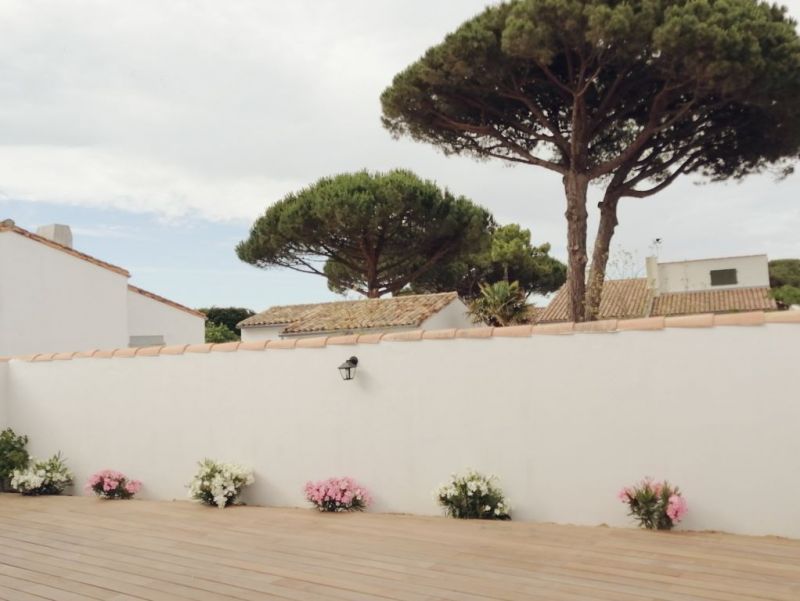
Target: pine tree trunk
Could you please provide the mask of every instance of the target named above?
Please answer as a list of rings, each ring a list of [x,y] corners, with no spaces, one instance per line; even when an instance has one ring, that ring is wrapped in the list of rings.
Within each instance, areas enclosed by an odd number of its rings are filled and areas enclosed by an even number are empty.
[[[586,204],[589,179],[586,175],[581,173],[569,172],[563,178],[567,202],[566,216],[568,225],[568,278],[567,283],[569,294],[569,303],[571,319],[576,322],[581,322],[586,320],[585,305],[585,274],[587,259],[586,239],[587,235],[587,213]]]
[[[600,206],[600,219],[594,246],[585,300],[586,320],[590,321],[597,320],[600,315],[600,308],[602,293],[610,251],[610,244],[616,227],[618,223],[617,214],[618,194],[607,192]]]

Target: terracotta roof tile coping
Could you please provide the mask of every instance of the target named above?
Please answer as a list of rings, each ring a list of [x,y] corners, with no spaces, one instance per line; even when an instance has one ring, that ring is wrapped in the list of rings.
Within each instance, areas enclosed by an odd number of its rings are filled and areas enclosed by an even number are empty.
[[[518,337],[530,337],[540,335],[576,335],[590,333],[606,333],[671,329],[750,326],[763,326],[767,324],[800,324],[800,311],[763,312],[756,311],[744,313],[710,314],[618,320],[613,319],[583,323],[565,322],[522,326],[473,328],[469,329],[417,330],[398,332],[324,337],[277,339],[266,341],[181,345],[58,353],[41,353],[10,357],[0,357],[0,362],[15,360],[30,362],[92,358],[117,358],[219,352],[260,351],[275,349],[318,348],[347,344],[377,344],[383,341],[392,342],[407,342],[429,340],[478,339]]]
[[[189,345],[187,344],[180,345],[175,345],[158,347],[160,348],[159,355],[183,355],[186,351]]]
[[[358,335],[353,334],[351,335],[346,335],[332,336],[328,337],[327,342],[328,345],[353,345],[358,343]]]
[[[262,341],[255,341],[241,342],[239,345],[238,350],[259,351],[265,350],[267,343],[267,339]]]
[[[142,357],[146,356],[149,357],[154,356],[158,356],[165,353],[162,351],[167,347],[159,346],[152,346],[148,347],[143,347],[136,349],[135,356],[138,357]]]
[[[115,357],[124,357],[129,358],[137,356],[140,349],[138,348],[121,348],[113,351],[112,356]]]
[[[430,340],[434,340],[451,339],[456,337],[456,329],[442,329],[440,330],[431,330],[423,331],[423,339]]]
[[[800,323],[800,311],[796,310],[791,310],[787,311],[771,312],[765,314],[765,319],[767,323]]]
[[[233,352],[237,350],[242,342],[235,341],[230,342],[213,344],[211,348],[211,352]]]
[[[294,349],[297,343],[298,339],[277,339],[268,341],[266,348],[269,349]]]
[[[184,352],[189,353],[209,353],[214,345],[211,343],[202,343],[198,344],[191,344],[185,347]]]
[[[494,330],[494,327],[478,327],[474,328],[460,329],[456,332],[456,338],[476,339],[491,338]]]

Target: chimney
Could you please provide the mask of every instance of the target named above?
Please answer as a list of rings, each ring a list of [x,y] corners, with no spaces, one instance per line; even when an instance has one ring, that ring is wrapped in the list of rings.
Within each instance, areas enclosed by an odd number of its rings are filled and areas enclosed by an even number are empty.
[[[73,240],[71,230],[69,226],[60,224],[52,224],[42,226],[37,229],[36,234],[40,236],[69,248],[73,248]]]
[[[660,283],[658,261],[657,256],[648,256],[646,260],[647,287],[653,292],[653,296],[656,297],[660,295]]]

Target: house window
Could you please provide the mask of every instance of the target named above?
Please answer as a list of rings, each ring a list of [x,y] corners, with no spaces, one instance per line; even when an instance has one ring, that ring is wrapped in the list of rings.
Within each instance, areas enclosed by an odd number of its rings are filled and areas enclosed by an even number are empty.
[[[737,273],[737,269],[723,269],[719,270],[711,270],[710,272],[711,286],[721,286],[736,285],[738,282]]]

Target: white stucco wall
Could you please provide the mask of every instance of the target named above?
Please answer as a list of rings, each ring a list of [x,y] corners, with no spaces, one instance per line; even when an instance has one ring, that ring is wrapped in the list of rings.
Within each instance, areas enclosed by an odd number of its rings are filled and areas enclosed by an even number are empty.
[[[8,385],[9,363],[0,361],[0,431],[6,428],[8,424],[8,418],[7,414],[8,404],[7,400],[9,394]]]
[[[137,336],[163,336],[164,344],[170,345],[177,344],[191,344],[204,342],[205,332],[205,321],[202,317],[195,315],[143,295],[133,290],[128,290],[128,332],[130,337]]]
[[[280,334],[286,326],[282,325],[280,326],[269,326],[251,327],[241,328],[241,339],[245,342],[255,342],[267,340],[280,339]]]
[[[484,324],[476,324],[471,321],[467,314],[467,306],[459,299],[455,299],[443,309],[422,323],[420,327],[423,329],[449,329],[453,328],[460,329],[472,328]]]
[[[767,255],[748,256],[676,262],[658,263],[659,289],[661,293],[749,287],[769,287],[768,260]],[[738,284],[729,286],[711,286],[710,270],[737,269]]]
[[[0,232],[0,356],[5,355],[68,351],[127,346],[127,277],[85,261],[12,232]]]
[[[144,497],[183,500],[197,461],[206,456],[248,464],[256,469],[257,483],[246,493],[248,503],[304,506],[301,489],[305,480],[336,475],[354,475],[374,492],[377,510],[436,514],[430,491],[455,470],[470,466],[498,474],[513,504],[515,519],[587,524],[630,525],[625,509],[615,498],[617,489],[646,475],[668,479],[683,487],[691,510],[683,528],[800,537],[800,405],[792,391],[796,389],[795,353],[800,326],[772,324],[761,327],[726,327],[600,334],[383,343],[310,349],[224,352],[172,356],[37,362],[12,361],[5,403],[10,423],[19,432],[29,434],[36,456],[63,451],[81,484],[90,473],[100,468],[117,468],[144,481]],[[361,360],[355,381],[340,380],[337,365],[350,354]]]

